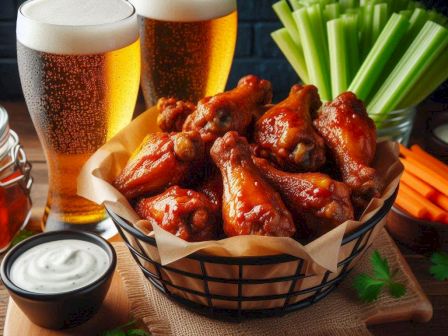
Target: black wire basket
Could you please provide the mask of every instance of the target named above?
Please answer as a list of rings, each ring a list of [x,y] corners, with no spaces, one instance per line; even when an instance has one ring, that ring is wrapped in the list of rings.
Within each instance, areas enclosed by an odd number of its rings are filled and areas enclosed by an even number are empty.
[[[147,236],[115,213],[106,209],[135,260],[146,278],[159,290],[175,301],[198,313],[222,320],[239,321],[249,318],[280,316],[309,306],[325,297],[344,279],[359,259],[369,247],[384,225],[386,217],[396,199],[396,191],[375,215],[354,232],[345,236],[342,241],[337,272],[326,272],[322,274],[312,274],[307,269],[307,264],[303,259],[285,254],[271,256],[249,257],[219,257],[197,252],[163,267],[157,260],[157,246],[155,238]]]

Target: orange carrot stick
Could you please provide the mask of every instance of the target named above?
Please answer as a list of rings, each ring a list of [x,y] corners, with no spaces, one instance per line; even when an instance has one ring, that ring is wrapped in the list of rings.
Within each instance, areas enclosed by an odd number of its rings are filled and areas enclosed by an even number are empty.
[[[443,194],[448,196],[448,178],[446,178],[437,172],[432,170],[414,159],[410,157],[405,159],[401,158],[400,160],[408,172],[416,176],[417,176],[432,187],[437,190]]]
[[[429,216],[432,221],[439,222],[446,222],[448,213],[441,209],[437,206],[432,203],[427,199],[415,191],[410,187],[403,183],[400,184],[400,189],[403,193],[422,205],[429,213]]]
[[[418,145],[414,145],[412,146],[411,147],[412,151],[411,151],[417,160],[432,168],[437,171],[441,174],[448,176],[448,165],[439,160],[425,151]]]
[[[425,197],[429,199],[436,196],[439,193],[432,187],[414,175],[404,170],[401,180],[403,182]]]
[[[442,194],[438,193],[435,194],[435,195],[431,197],[431,200],[437,205],[441,208],[447,211],[448,211],[448,197]]]
[[[401,144],[399,144],[400,154],[405,157],[407,158],[408,157],[413,157],[415,154],[409,149],[403,145]]]
[[[396,204],[401,208],[414,217],[421,219],[429,218],[429,213],[419,202],[415,200],[407,194],[402,191],[400,186],[400,188],[396,199]]]

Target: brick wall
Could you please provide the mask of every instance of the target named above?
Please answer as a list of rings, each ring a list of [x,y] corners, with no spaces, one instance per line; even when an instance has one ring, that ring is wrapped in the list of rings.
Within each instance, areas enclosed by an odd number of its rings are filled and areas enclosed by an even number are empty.
[[[239,22],[238,40],[235,58],[229,80],[229,87],[234,86],[238,79],[248,73],[254,73],[272,81],[274,85],[275,95],[278,99],[287,94],[291,85],[299,80],[270,37],[270,33],[280,27],[279,23],[271,7],[277,0],[238,0]],[[16,59],[15,32],[15,24],[17,8],[25,0],[0,0],[0,99],[21,99],[22,97]],[[427,0],[423,1],[440,9],[447,13],[447,0]],[[446,96],[446,90],[441,96]]]

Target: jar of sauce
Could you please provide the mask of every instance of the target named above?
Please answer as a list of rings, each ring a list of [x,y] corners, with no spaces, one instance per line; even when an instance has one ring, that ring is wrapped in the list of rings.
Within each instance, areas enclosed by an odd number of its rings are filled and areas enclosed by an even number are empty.
[[[27,160],[24,150],[20,144],[18,135],[9,128],[9,121],[7,111],[0,105],[0,252],[7,249],[16,233],[27,224],[31,214],[31,209],[32,203],[30,197],[30,191],[32,184],[31,169],[31,165]]]

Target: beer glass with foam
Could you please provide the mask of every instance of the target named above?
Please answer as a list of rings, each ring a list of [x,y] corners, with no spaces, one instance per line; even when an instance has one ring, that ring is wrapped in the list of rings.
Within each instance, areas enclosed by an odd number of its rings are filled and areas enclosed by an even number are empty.
[[[138,91],[140,72],[140,48],[137,17],[134,7],[126,0],[33,0],[25,2],[19,9],[17,23],[17,46],[19,70],[24,96],[33,122],[44,150],[48,166],[49,182],[48,199],[43,219],[43,225],[46,230],[63,229],[69,228],[93,231],[109,237],[113,231],[113,226],[106,217],[104,209],[76,195],[77,177],[83,164],[98,148],[130,122],[134,109]]]
[[[234,53],[237,34],[237,23],[236,0],[130,0],[136,8],[139,15],[141,44],[142,68],[141,85],[147,107],[155,105],[160,97],[175,97],[179,99],[189,100],[195,103],[203,97],[213,95],[224,90],[230,70]]]

